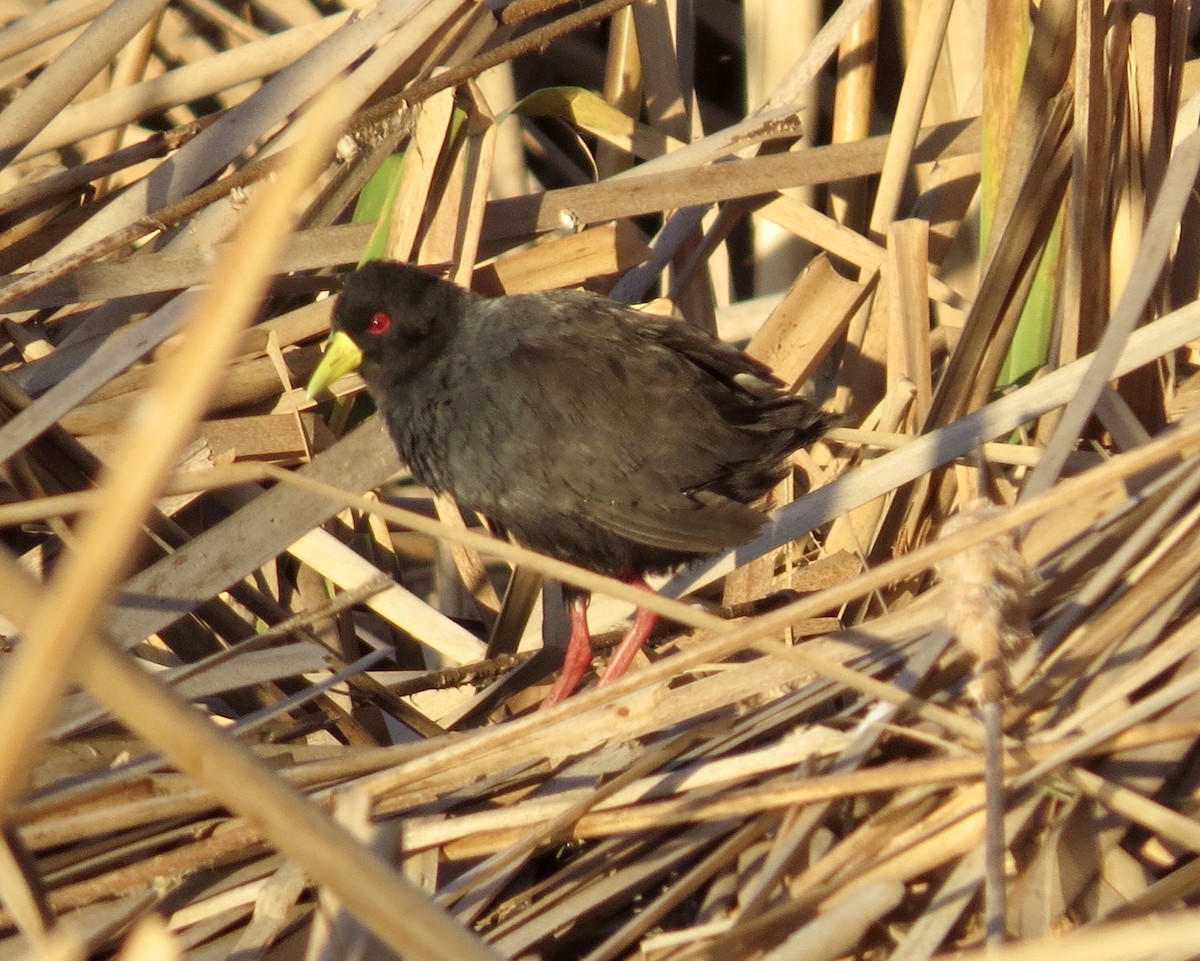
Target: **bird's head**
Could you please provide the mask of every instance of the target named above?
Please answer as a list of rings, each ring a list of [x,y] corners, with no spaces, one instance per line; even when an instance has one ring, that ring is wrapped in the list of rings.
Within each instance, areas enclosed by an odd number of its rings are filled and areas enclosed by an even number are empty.
[[[410,264],[387,261],[371,261],[349,276],[335,304],[325,354],[309,381],[306,394],[313,399],[343,375],[360,370],[370,387],[385,376],[392,383],[422,366],[447,338],[469,293]]]

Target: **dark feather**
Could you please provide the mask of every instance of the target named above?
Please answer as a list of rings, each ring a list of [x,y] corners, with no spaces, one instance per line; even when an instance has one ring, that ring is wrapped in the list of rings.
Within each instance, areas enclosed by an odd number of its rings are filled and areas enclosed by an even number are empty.
[[[372,262],[350,277],[335,310],[335,326],[346,331],[364,352],[363,375],[404,457],[418,478],[490,518],[520,542],[554,556],[606,573],[659,571],[747,541],[767,518],[748,505],[784,475],[788,453],[817,439],[829,423],[821,412],[788,392],[765,366],[684,323],[654,321],[595,294],[564,291],[486,299],[403,264]],[[366,333],[371,316],[382,309],[392,317],[391,328],[381,337]]]

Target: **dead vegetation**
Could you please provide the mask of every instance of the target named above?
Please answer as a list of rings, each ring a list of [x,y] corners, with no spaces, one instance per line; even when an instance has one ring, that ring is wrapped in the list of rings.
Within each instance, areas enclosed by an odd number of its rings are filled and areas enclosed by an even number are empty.
[[[1198,573],[1195,197],[1200,161],[1190,5],[844,2],[827,21],[798,0],[58,0],[0,5],[0,956],[911,960],[1008,941],[997,956],[1063,959],[1194,956]],[[338,273],[366,252],[445,266],[458,281],[494,294],[584,284],[631,303],[663,296],[846,416],[827,442],[800,456],[772,523],[747,547],[678,574],[655,597],[499,542],[410,483],[349,379],[319,408],[305,399]],[[594,590],[611,625],[636,599],[672,622],[627,678],[538,713],[556,655],[539,574]]]

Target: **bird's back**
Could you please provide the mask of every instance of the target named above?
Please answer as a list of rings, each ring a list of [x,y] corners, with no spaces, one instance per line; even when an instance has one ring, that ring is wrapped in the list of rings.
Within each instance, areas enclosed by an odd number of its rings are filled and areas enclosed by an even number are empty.
[[[490,518],[528,546],[576,563],[611,573],[660,570],[742,543],[758,530],[766,516],[747,505],[780,479],[788,453],[815,440],[826,426],[820,411],[786,392],[769,371],[740,352],[682,323],[650,321],[604,298],[566,291],[480,301],[440,361],[414,378],[404,420],[391,427],[416,476]]]

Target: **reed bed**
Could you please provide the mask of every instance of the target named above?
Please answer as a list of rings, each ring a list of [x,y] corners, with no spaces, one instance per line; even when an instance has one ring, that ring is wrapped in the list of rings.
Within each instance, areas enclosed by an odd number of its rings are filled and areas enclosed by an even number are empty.
[[[1200,445],[1195,184],[1200,167],[1194,15],[1186,2],[844,2],[831,13],[797,0],[582,2],[212,0],[12,0],[0,21],[0,551],[0,958],[257,958],[834,959],[1192,957],[1200,934],[1197,801]],[[582,285],[717,331],[842,418],[772,496],[773,519],[750,545],[666,577],[655,597],[510,544],[412,482],[352,377],[318,405],[302,390],[320,355],[338,275],[370,254],[420,262],[494,295]],[[561,583],[593,589],[595,615],[615,632],[636,601],[666,616],[647,656],[624,679],[538,712],[562,646]]]

